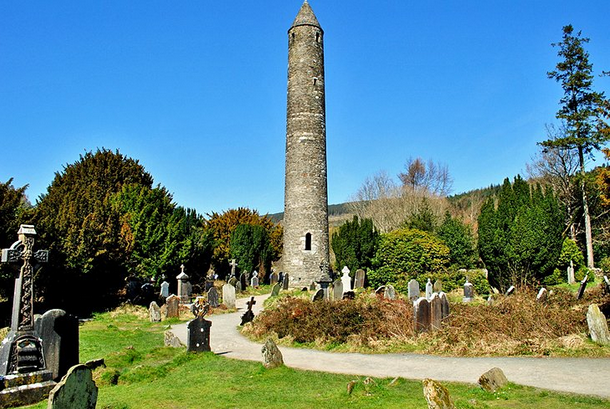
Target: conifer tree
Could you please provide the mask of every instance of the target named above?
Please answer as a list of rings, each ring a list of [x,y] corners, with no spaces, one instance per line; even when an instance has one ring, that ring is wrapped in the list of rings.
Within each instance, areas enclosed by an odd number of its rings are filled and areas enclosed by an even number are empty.
[[[375,254],[379,237],[379,233],[375,228],[371,219],[360,219],[355,215],[351,221],[347,221],[339,227],[339,231],[334,233],[331,240],[332,247],[336,261],[335,266],[338,272],[346,265],[353,273],[358,269],[363,269],[370,268],[372,264],[372,260]]]

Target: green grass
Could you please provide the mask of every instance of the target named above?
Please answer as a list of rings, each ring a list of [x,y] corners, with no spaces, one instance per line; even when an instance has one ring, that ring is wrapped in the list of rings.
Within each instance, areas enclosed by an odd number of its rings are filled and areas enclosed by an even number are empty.
[[[339,407],[362,408],[425,408],[426,404],[422,391],[421,382],[402,379],[373,379],[369,381],[364,377],[304,371],[284,367],[268,370],[259,363],[234,360],[208,353],[200,354],[186,353],[184,349],[162,348],[165,323],[151,324],[140,313],[140,318],[130,314],[100,314],[81,328],[81,361],[104,357],[108,367],[95,370],[94,377],[99,387],[98,409],[203,408],[335,408]],[[458,408],[610,408],[610,401],[596,398],[559,394],[511,384],[496,394],[487,393],[474,385],[445,383]],[[358,381],[350,395],[347,391],[347,384],[354,380]],[[46,408],[47,402],[42,402],[30,408]]]

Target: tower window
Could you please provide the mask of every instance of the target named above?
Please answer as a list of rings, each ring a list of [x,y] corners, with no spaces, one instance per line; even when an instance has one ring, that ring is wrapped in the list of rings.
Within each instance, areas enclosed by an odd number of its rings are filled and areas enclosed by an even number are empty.
[[[311,249],[311,233],[307,233],[305,236],[305,249],[306,251],[310,251]]]
[[[320,33],[318,32],[316,32],[316,42],[320,42]]]
[[[317,78],[314,77],[313,80],[313,85],[316,86],[317,84]]]

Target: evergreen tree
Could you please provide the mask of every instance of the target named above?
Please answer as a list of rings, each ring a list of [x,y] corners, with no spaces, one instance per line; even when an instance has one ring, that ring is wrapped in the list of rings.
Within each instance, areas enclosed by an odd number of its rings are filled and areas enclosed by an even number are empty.
[[[456,268],[463,268],[467,269],[474,268],[476,264],[476,250],[474,236],[470,227],[456,218],[453,218],[449,212],[447,212],[443,221],[437,230],[437,235],[443,240],[450,250],[450,255],[451,265]]]
[[[358,216],[354,216],[351,222],[347,221],[339,227],[339,231],[332,235],[331,243],[336,261],[335,266],[338,272],[346,265],[353,273],[358,269],[371,268],[372,259],[375,254],[379,237],[379,233],[375,228],[371,219],[365,219],[359,220]]]
[[[588,38],[581,37],[581,32],[575,33],[571,24],[563,27],[563,40],[552,45],[559,48],[558,55],[562,59],[556,66],[556,70],[547,73],[549,78],[554,79],[561,84],[564,94],[560,101],[561,107],[555,116],[566,124],[566,134],[563,138],[551,139],[541,142],[542,146],[553,148],[560,147],[577,151],[581,178],[580,183],[585,229],[587,256],[587,267],[594,268],[594,260],[590,216],[585,184],[585,158],[600,149],[601,145],[610,139],[610,133],[608,125],[605,121],[609,114],[609,104],[604,94],[592,90],[593,72],[588,53],[584,48],[584,44],[590,42]]]
[[[267,230],[264,226],[258,225],[243,224],[236,227],[231,235],[230,244],[230,256],[238,261],[239,270],[250,272],[257,270],[261,277],[265,276],[266,272],[270,271],[273,255],[273,251]]]

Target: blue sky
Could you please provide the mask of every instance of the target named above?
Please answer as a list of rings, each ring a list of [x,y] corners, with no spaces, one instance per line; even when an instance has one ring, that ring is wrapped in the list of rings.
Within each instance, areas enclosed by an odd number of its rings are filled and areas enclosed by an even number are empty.
[[[243,206],[271,213],[283,211],[287,45],[287,31],[301,6],[302,0],[236,1],[19,1],[0,1],[0,182],[13,178],[15,186],[29,185],[28,196],[34,202],[65,164],[77,162],[80,154],[105,147],[139,160],[159,184],[167,187],[178,204],[205,213]],[[555,122],[561,86],[545,76],[559,60],[551,43],[560,41],[563,25],[571,24],[592,40],[587,47],[596,73],[610,69],[610,0],[417,1],[311,0],[310,4],[325,32],[329,203],[346,202],[367,177],[383,170],[395,176],[409,157],[421,157],[445,164],[454,179],[454,194],[498,183],[521,172],[545,136],[545,124]],[[610,78],[595,78],[595,89],[610,94]]]

